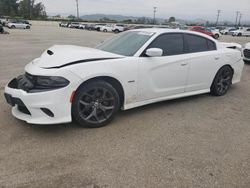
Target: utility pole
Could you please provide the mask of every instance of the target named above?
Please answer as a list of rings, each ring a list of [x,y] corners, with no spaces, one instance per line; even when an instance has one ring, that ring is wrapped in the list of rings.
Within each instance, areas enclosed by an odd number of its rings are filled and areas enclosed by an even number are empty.
[[[153,20],[153,24],[157,23],[156,22],[156,17],[157,7],[153,7],[154,11],[152,12],[154,13]]]
[[[236,11],[236,15],[235,28],[237,25],[239,14],[241,12],[237,11]]]
[[[28,11],[29,17],[30,20],[32,16],[31,0],[28,0],[28,9],[29,13]]]
[[[244,14],[240,13],[238,25],[241,26],[241,22],[242,16]]]
[[[221,10],[219,10],[218,9],[217,14],[216,27],[218,24],[219,19],[221,12]]]
[[[77,12],[77,20],[79,20],[79,5],[78,0],[76,0]]]

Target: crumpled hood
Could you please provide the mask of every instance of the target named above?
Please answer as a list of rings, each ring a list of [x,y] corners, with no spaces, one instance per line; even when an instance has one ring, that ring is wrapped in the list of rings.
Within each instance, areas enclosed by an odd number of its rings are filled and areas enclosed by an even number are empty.
[[[86,62],[103,60],[119,58],[125,57],[120,55],[107,52],[92,48],[84,47],[69,45],[54,45],[43,53],[40,58],[32,63],[42,68],[58,68],[76,63],[82,63]]]

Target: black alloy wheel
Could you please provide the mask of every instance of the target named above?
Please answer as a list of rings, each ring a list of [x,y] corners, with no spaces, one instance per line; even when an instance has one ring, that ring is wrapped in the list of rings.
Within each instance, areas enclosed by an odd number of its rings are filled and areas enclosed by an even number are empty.
[[[228,66],[223,66],[218,72],[215,78],[211,87],[211,93],[216,96],[221,96],[226,94],[230,87],[232,83],[233,74],[233,70]]]
[[[82,126],[90,128],[95,128],[102,127],[106,125],[113,120],[116,113],[120,107],[120,100],[119,96],[117,92],[113,87],[113,86],[106,82],[102,81],[95,82],[89,83],[87,85],[83,85],[77,92],[73,102],[72,111],[73,116],[76,121]]]

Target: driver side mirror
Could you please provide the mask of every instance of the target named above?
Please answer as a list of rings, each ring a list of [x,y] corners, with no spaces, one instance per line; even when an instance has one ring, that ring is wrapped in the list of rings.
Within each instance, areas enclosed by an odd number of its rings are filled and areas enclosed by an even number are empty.
[[[145,54],[150,57],[161,57],[163,54],[163,50],[159,48],[151,48],[147,49]]]

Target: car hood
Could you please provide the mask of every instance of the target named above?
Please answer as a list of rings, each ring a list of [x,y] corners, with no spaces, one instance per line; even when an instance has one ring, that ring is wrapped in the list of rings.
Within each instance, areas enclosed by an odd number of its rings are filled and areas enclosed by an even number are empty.
[[[112,59],[115,59],[125,57],[120,55],[107,52],[92,48],[76,46],[68,45],[54,45],[43,53],[40,58],[35,61],[32,63],[41,68],[59,68],[79,63],[83,63],[97,61]]]

